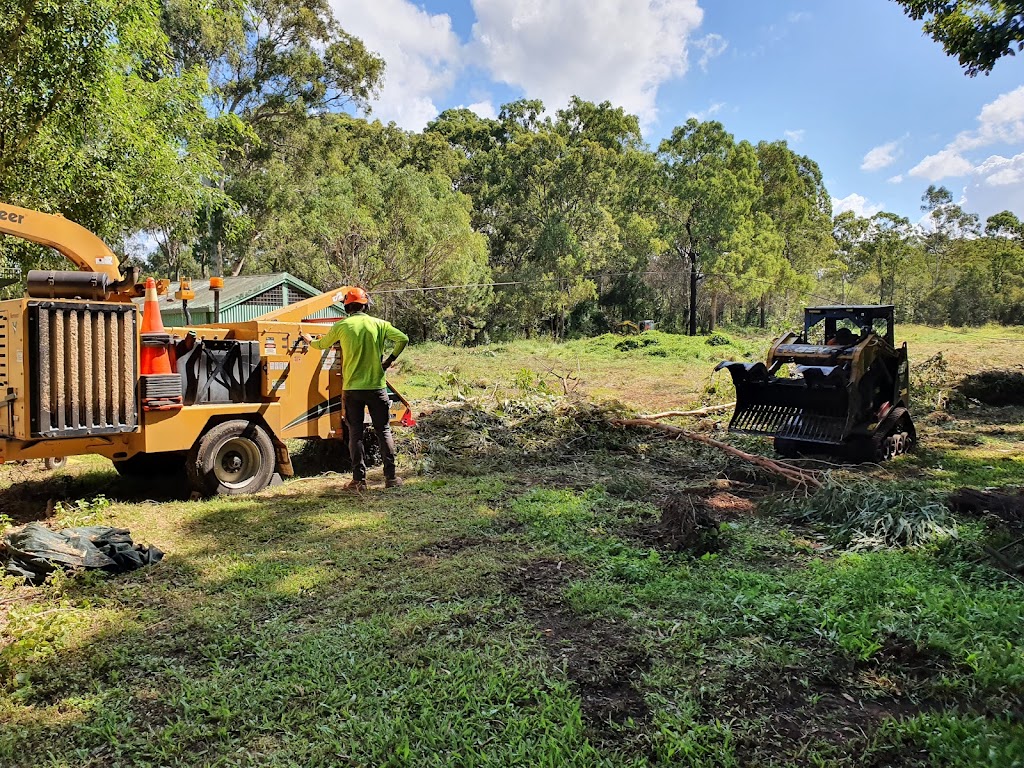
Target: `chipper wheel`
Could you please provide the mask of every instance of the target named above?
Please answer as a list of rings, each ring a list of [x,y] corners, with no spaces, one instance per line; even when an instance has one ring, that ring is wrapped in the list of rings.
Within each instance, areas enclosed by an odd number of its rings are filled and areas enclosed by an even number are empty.
[[[271,483],[276,465],[276,456],[271,437],[263,427],[252,421],[238,419],[221,423],[213,427],[196,441],[186,460],[186,470],[191,488],[202,495],[235,495],[255,493],[265,488]]]

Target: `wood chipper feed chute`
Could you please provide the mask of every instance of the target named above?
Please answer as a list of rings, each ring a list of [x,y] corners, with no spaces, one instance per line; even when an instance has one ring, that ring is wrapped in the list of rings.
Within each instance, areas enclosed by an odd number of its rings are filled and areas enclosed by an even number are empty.
[[[883,458],[911,447],[915,437],[908,410],[908,371],[906,347],[895,348],[892,343],[892,307],[823,307],[806,309],[804,334],[787,333],[772,345],[766,363],[721,362],[716,368],[730,371],[736,390],[736,407],[728,429],[735,432],[774,436],[779,451],[788,454],[801,451],[850,454],[857,458]],[[824,336],[822,344],[809,341],[815,331]]]

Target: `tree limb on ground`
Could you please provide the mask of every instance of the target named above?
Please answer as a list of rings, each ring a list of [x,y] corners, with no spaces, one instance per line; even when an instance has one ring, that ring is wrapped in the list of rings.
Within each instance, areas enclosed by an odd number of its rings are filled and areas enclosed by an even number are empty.
[[[715,413],[728,410],[734,407],[736,401],[725,404],[710,406],[699,409],[687,411],[669,411],[656,414],[643,415],[638,418],[652,420],[657,420],[674,417],[699,416]]]
[[[615,419],[610,422],[617,426],[641,426],[656,429],[666,433],[677,439],[688,439],[708,445],[755,465],[771,473],[781,477],[794,486],[814,490],[821,488],[823,484],[816,473],[788,464],[748,453],[718,440],[674,426],[660,423],[649,418],[637,418],[633,419]]]

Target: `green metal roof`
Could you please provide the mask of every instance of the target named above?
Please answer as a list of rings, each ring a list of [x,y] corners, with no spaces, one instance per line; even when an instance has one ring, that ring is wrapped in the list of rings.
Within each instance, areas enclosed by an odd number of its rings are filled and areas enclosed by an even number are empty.
[[[220,308],[222,313],[231,308],[255,296],[286,283],[289,289],[289,305],[306,297],[318,296],[321,292],[306,282],[285,272],[279,273],[234,276],[224,278],[224,287],[220,293]],[[189,309],[198,311],[213,309],[213,292],[209,289],[209,279],[192,279],[191,286],[196,298],[189,301]],[[177,282],[172,282],[168,288],[167,292],[160,300],[163,309],[167,304],[173,304],[180,307],[180,301],[173,297],[181,285]],[[132,300],[140,306],[144,303],[144,296]],[[265,311],[272,311],[275,306],[266,306]],[[298,296],[292,293],[293,290],[304,295]],[[335,304],[339,311],[343,312],[343,308]]]

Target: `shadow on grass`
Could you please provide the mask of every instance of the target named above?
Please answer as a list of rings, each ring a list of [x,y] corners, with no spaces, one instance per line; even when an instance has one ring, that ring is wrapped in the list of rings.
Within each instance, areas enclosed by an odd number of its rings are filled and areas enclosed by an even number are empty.
[[[97,764],[119,762],[126,744],[156,762],[206,763],[189,750],[230,755],[241,745],[258,753],[263,746],[258,713],[239,712],[245,688],[280,712],[321,712],[303,691],[349,685],[344,679],[322,678],[350,668],[354,646],[363,647],[357,666],[374,665],[381,676],[399,675],[392,653],[412,653],[430,639],[416,639],[424,626],[450,627],[468,603],[485,603],[501,590],[498,575],[511,551],[490,504],[503,490],[494,481],[414,482],[394,492],[346,493],[328,479],[284,485],[253,497],[220,498],[151,509],[176,516],[166,559],[156,567],[109,579],[88,575],[40,590],[40,621],[30,617],[10,626],[12,643],[0,653],[0,698],[17,723],[0,743],[0,764],[29,764],[47,754],[69,755],[84,749]],[[451,552],[445,542],[462,537],[483,544]],[[444,652],[456,653],[467,623],[463,622]],[[367,679],[362,697],[379,696],[374,680]],[[88,479],[76,478],[67,488],[93,490]],[[228,706],[241,726],[224,726]],[[484,653],[479,663],[489,668],[498,663]],[[308,655],[325,669],[307,670]],[[281,702],[295,695],[295,706]],[[305,714],[295,724],[304,728]]]

